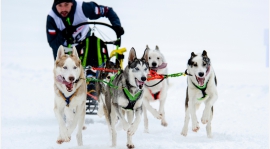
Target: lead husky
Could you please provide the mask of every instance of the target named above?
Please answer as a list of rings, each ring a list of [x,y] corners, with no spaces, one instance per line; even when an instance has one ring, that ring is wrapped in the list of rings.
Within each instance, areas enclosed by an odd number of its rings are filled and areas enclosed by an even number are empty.
[[[123,127],[124,130],[127,131],[127,148],[134,148],[134,144],[132,142],[132,136],[137,129],[141,119],[142,109],[142,97],[144,85],[149,69],[147,59],[148,49],[145,50],[142,59],[137,59],[136,53],[134,48],[132,48],[129,53],[128,64],[129,65],[125,67],[124,71],[120,72],[116,75],[112,81],[112,84],[116,87],[110,88],[107,84],[107,90],[105,98],[106,100],[106,109],[108,110],[109,124],[108,124],[111,129],[110,132],[112,136],[112,146],[116,146],[116,135],[117,137],[115,125],[118,118]],[[125,112],[127,115],[127,121],[125,116]],[[134,120],[134,113],[136,117]]]
[[[194,52],[191,53],[191,57],[188,61],[187,69],[188,73],[188,86],[186,92],[186,98],[185,105],[186,109],[185,120],[181,135],[185,136],[187,135],[188,127],[189,120],[191,115],[192,125],[192,130],[196,133],[199,129],[199,124],[197,120],[196,111],[199,107],[202,102],[204,102],[205,106],[201,120],[202,123],[205,124],[207,123],[206,127],[207,135],[210,139],[212,136],[211,127],[211,123],[213,116],[213,105],[216,101],[218,97],[217,88],[216,89],[217,82],[215,73],[210,61],[209,57],[207,56],[207,52],[204,50],[202,54],[200,53],[194,54]]]
[[[165,126],[166,127],[168,125],[165,119],[165,114],[164,107],[167,95],[168,85],[168,79],[165,80],[161,82],[160,82],[159,78],[155,80],[151,80],[146,82],[145,86],[144,101],[143,100],[144,120],[145,132],[148,132],[148,125],[147,110],[151,112],[153,116],[157,118],[157,119],[161,119],[161,125]],[[148,61],[150,69],[153,71],[155,71],[159,74],[168,74],[167,65],[165,58],[158,48],[158,46],[156,46],[155,50],[150,50],[148,46],[147,45],[147,49],[149,49],[148,57]],[[160,102],[158,111],[152,107],[149,103],[149,102],[153,102],[158,100]]]
[[[76,136],[78,145],[83,145],[82,137],[82,133],[83,125],[85,117],[86,93],[87,92],[86,87],[86,83],[84,71],[81,65],[81,62],[78,55],[76,48],[74,47],[71,55],[65,54],[63,46],[60,46],[58,50],[57,56],[53,72],[54,72],[54,90],[55,94],[54,109],[55,115],[58,121],[59,125],[59,136],[57,139],[57,143],[60,144],[64,142],[69,142],[71,138],[72,133],[78,124],[78,131]],[[63,117],[65,111],[66,119],[68,125],[65,124]],[[74,115],[74,110],[76,111]]]

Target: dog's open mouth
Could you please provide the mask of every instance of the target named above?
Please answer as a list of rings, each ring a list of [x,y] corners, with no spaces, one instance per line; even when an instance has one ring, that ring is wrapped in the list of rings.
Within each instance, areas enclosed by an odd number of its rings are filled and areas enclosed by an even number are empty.
[[[144,81],[139,81],[136,77],[135,79],[136,85],[140,88],[138,89],[142,89],[144,84]]]
[[[203,86],[204,84],[204,82],[205,78],[203,77],[197,77],[195,74],[196,78],[197,82],[198,82],[199,86]]]
[[[60,74],[59,76],[56,77],[58,78],[56,78],[58,82],[63,83],[61,84],[65,84],[66,88],[67,91],[70,92],[73,90],[73,82],[67,82],[64,77],[63,78]]]

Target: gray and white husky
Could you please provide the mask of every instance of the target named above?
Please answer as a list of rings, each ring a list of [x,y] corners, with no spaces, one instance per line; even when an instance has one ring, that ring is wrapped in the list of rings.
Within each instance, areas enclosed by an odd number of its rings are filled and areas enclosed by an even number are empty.
[[[144,122],[145,132],[148,132],[148,125],[147,110],[156,118],[161,120],[161,125],[165,126],[166,127],[168,125],[165,118],[165,112],[164,108],[166,99],[167,97],[167,93],[169,85],[168,79],[162,81],[162,83],[160,79],[156,79],[154,80],[150,80],[145,83],[145,89],[143,104],[144,118]],[[159,49],[158,45],[154,50],[150,50],[148,46],[147,45],[147,49],[149,49],[148,57],[148,61],[150,69],[150,70],[155,71],[159,74],[166,74],[168,73],[167,64],[164,56]],[[151,106],[150,102],[156,102],[154,101],[159,101],[159,109],[158,111]]]
[[[201,122],[206,125],[207,136],[212,139],[211,123],[213,116],[213,105],[216,101],[218,97],[217,88],[217,81],[212,64],[210,63],[210,59],[207,55],[207,52],[204,50],[202,54],[200,53],[194,54],[193,51],[187,65],[188,83],[187,81],[188,86],[186,92],[185,111],[186,111],[184,124],[181,135],[185,136],[187,135],[188,127],[189,120],[191,115],[192,126],[192,130],[196,133],[199,129],[199,123],[197,120],[196,111],[199,107],[202,102],[206,105],[202,115]]]
[[[148,49],[145,50],[142,58],[138,59],[134,48],[132,48],[129,53],[128,66],[125,67],[124,71],[120,72],[113,77],[115,78],[110,80],[114,86],[112,89],[108,84],[105,97],[106,103],[106,108],[109,112],[104,112],[105,116],[109,117],[109,124],[110,132],[112,136],[112,146],[116,146],[117,138],[116,129],[115,125],[116,125],[118,119],[121,124],[123,129],[127,132],[127,148],[134,148],[134,145],[132,141],[132,136],[136,131],[141,120],[142,108],[143,99],[142,98],[144,86],[145,81],[146,81],[149,70],[148,62],[147,61]],[[126,121],[125,114],[128,116]],[[133,118],[135,114],[135,119]]]

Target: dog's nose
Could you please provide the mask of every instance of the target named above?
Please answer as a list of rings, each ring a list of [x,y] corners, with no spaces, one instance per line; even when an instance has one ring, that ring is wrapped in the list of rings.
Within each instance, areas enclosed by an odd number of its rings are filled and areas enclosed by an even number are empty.
[[[203,72],[199,72],[199,76],[202,77],[204,76],[204,73]]]
[[[107,79],[110,79],[110,76],[107,76]]]
[[[152,65],[154,67],[156,67],[157,63],[155,62],[153,62]]]
[[[143,81],[146,81],[146,77],[141,77],[142,82]]]
[[[72,83],[74,81],[74,77],[70,76],[69,79]]]

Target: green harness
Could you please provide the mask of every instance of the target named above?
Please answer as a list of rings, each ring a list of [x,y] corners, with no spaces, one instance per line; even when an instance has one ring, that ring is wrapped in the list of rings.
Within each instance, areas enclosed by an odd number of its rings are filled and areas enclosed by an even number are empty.
[[[203,97],[197,99],[199,100],[203,100],[207,95],[205,91],[207,87],[207,85],[209,81],[208,80],[206,84],[203,85],[205,86],[198,86],[196,85],[192,82],[194,86],[200,90],[201,90],[201,91],[203,95]]]

